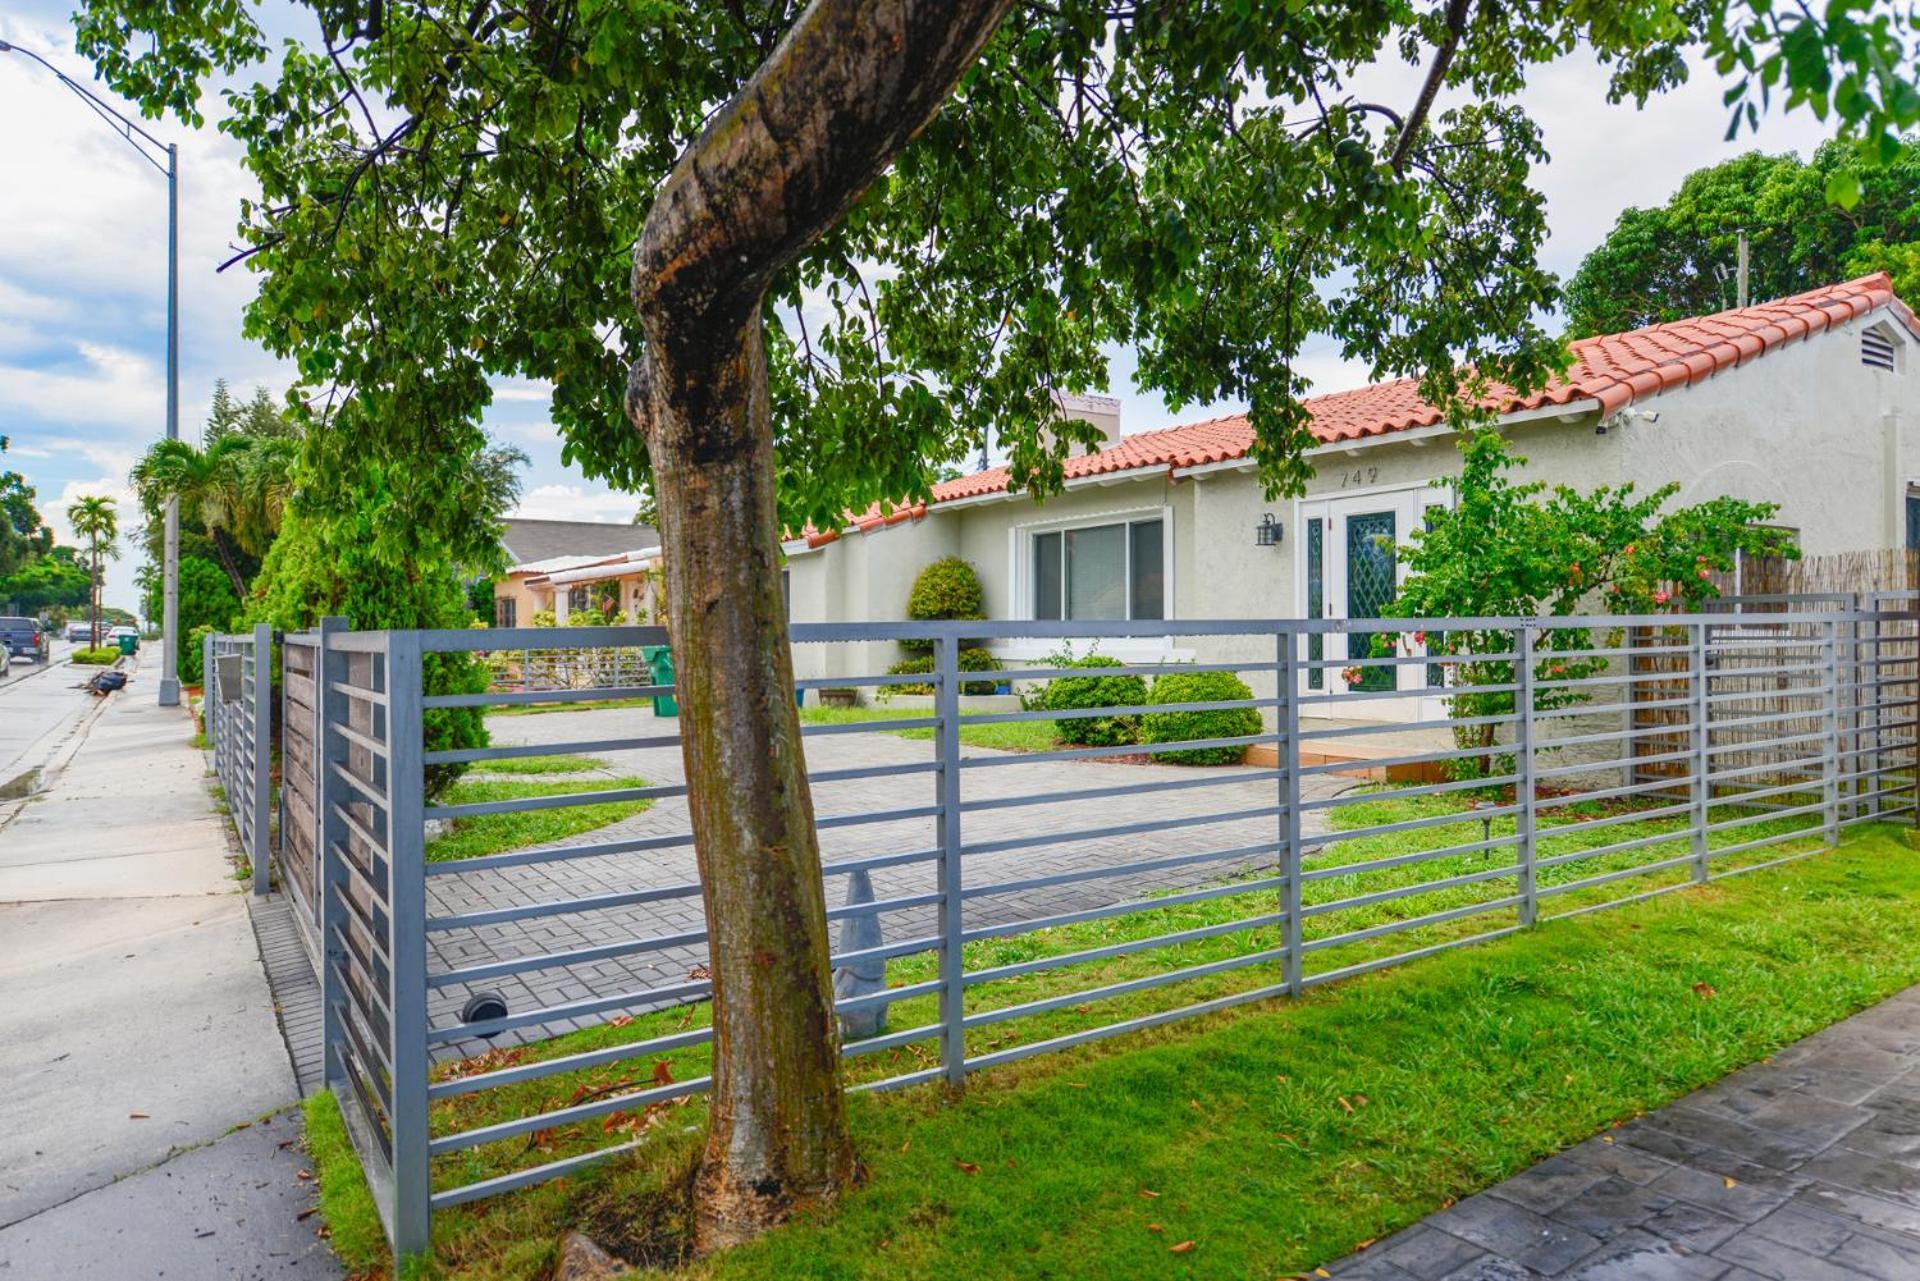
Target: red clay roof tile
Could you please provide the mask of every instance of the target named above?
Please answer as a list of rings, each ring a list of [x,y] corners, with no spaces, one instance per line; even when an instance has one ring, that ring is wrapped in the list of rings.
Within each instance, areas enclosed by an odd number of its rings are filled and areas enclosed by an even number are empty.
[[[1879,273],[1780,300],[1571,343],[1573,365],[1545,388],[1525,396],[1496,383],[1481,403],[1499,415],[1595,400],[1604,415],[1615,412],[1642,397],[1700,380],[1749,361],[1771,349],[1886,306],[1919,338],[1920,320],[1893,292],[1888,274]],[[1236,415],[1126,436],[1105,450],[1065,460],[1066,480],[1153,468],[1182,469],[1246,458],[1254,435],[1245,415]],[[1324,445],[1440,424],[1444,416],[1419,396],[1415,379],[1400,379],[1306,399],[1311,434]],[[1002,493],[1008,489],[1008,469],[997,467],[933,485],[933,504]],[[868,531],[925,515],[926,503],[884,513],[877,507],[850,521],[850,528]],[[838,531],[807,531],[810,548],[834,541]]]

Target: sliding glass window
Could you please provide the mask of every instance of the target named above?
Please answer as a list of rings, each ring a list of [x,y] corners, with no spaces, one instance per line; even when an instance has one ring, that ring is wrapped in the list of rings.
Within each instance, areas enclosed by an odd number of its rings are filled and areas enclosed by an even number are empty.
[[[1158,517],[1033,534],[1032,545],[1033,618],[1040,620],[1150,620],[1164,618],[1165,582],[1164,523]]]

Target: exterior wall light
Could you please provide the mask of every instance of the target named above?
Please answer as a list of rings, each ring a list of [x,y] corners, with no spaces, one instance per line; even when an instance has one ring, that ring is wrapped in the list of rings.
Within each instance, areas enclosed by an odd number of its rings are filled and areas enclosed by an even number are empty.
[[[1275,547],[1281,545],[1284,533],[1284,529],[1271,513],[1265,513],[1256,528],[1256,545],[1263,547]]]

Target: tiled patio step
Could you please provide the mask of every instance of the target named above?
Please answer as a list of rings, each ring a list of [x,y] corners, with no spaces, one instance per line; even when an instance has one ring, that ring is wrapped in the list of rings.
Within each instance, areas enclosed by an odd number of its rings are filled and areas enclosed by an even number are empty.
[[[1300,754],[1301,766],[1342,766],[1329,771],[1337,776],[1360,778],[1379,782],[1414,783],[1447,781],[1444,762],[1433,761],[1410,764],[1375,765],[1371,761],[1415,754],[1432,748],[1410,748],[1403,744],[1378,744],[1361,741],[1329,741],[1306,744]],[[1244,763],[1250,767],[1275,768],[1280,765],[1279,746],[1259,743],[1246,749]]]

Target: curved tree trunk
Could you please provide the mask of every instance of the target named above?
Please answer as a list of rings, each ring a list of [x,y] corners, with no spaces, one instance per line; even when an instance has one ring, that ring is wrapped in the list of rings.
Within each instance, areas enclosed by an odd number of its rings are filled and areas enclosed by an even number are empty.
[[[853,1180],[854,1162],[839,1079],[824,897],[786,633],[762,319],[763,298],[771,280],[839,217],[945,101],[1005,12],[1011,0],[813,0],[769,59],[681,159],[657,198],[635,252],[634,301],[645,335],[629,389],[628,412],[650,449],[667,578],[667,621],[676,656],[690,811],[707,914],[714,989],[714,1060],[710,1131],[696,1187],[698,1248],[704,1251],[742,1241],[804,1206],[828,1202]]]
[[[239,569],[230,539],[222,528],[216,526],[211,531],[211,539],[222,567],[228,577],[236,599],[244,606],[247,599],[247,590],[245,580]]]

